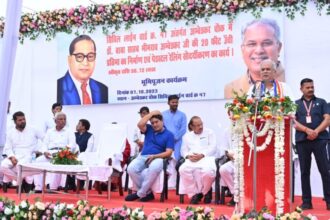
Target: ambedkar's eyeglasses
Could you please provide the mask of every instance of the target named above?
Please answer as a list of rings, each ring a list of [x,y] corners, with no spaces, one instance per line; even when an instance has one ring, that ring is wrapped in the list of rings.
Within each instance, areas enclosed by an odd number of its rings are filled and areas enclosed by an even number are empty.
[[[96,53],[89,53],[86,55],[85,55],[82,53],[75,53],[77,54],[73,54],[71,55],[75,56],[75,60],[78,62],[83,62],[83,61],[86,57],[88,62],[92,62],[95,61],[96,57]]]

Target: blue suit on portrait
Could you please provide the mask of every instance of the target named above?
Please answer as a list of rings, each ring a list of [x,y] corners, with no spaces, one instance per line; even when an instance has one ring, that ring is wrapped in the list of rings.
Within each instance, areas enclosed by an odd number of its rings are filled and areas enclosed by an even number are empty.
[[[61,78],[57,80],[57,102],[61,103],[63,105],[81,105],[81,103],[78,91],[68,71],[67,73]],[[107,86],[91,78],[90,77],[89,82],[89,83],[91,91],[91,95],[92,103],[95,104],[108,103],[108,90]]]

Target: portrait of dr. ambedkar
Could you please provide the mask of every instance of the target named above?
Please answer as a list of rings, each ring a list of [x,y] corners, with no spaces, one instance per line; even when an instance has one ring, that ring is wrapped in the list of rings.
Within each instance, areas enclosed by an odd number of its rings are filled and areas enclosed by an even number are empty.
[[[63,105],[82,105],[95,104],[108,103],[108,87],[102,83],[95,80],[91,78],[95,68],[96,52],[96,46],[94,41],[87,35],[80,35],[73,40],[70,45],[69,51],[68,62],[69,69],[64,76],[57,80],[57,102]]]

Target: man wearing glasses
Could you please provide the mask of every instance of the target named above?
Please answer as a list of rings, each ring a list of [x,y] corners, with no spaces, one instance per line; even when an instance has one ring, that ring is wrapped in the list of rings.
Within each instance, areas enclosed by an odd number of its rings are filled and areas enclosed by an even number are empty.
[[[261,80],[260,69],[260,62],[266,59],[270,59],[274,61],[276,65],[276,73],[274,79],[281,81],[285,81],[285,75],[284,70],[278,59],[282,47],[282,43],[280,41],[280,29],[278,25],[275,20],[269,19],[265,19],[254,20],[246,25],[242,30],[242,42],[241,49],[244,61],[247,67],[247,72],[238,78],[229,83],[225,86],[224,93],[225,98],[228,99],[233,97],[233,91],[235,91],[239,94],[246,93],[252,85]]]
[[[87,35],[80,35],[74,39],[71,43],[69,48],[69,52],[68,61],[69,69],[63,77],[57,80],[57,101],[63,105],[82,105],[93,104],[108,103],[108,90],[107,86],[89,77],[93,74],[95,68],[96,50],[96,46],[94,41]]]

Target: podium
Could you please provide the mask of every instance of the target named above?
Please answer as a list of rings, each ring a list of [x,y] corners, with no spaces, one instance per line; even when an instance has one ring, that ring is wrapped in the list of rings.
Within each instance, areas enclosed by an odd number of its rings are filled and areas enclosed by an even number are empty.
[[[272,119],[267,122],[267,120],[257,120],[256,127],[259,132],[256,138],[257,148],[257,172],[256,181],[257,185],[256,190],[256,211],[260,211],[265,206],[274,214],[280,214],[292,211],[292,175],[293,170],[292,166],[291,132],[291,118],[285,118],[281,120]],[[253,165],[254,161],[252,149],[250,165],[248,163],[250,155],[250,149],[254,146],[251,142],[252,138],[253,122],[244,121],[245,129],[241,130],[244,134],[237,135],[242,139],[240,145],[242,149],[240,153],[239,161],[235,162],[237,174],[236,179],[236,192],[239,192],[238,199],[238,207],[240,212],[248,212],[254,209],[253,192]],[[266,125],[269,129],[263,129]],[[244,164],[241,165],[237,164],[240,162]]]

